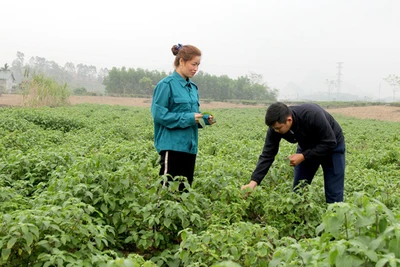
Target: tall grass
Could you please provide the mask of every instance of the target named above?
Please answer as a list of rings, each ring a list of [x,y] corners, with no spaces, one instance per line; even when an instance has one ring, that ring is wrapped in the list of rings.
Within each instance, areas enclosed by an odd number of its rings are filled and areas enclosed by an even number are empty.
[[[23,90],[23,100],[24,106],[33,107],[50,106],[52,107],[70,105],[69,100],[70,92],[67,87],[66,83],[62,85],[58,84],[56,81],[50,78],[46,77],[42,74],[34,74],[31,79],[24,81],[22,86]]]

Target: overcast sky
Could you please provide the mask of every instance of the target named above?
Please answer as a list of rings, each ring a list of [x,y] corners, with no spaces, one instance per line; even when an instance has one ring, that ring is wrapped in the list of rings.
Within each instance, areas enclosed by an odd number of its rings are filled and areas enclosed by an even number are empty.
[[[352,90],[353,94],[373,97],[392,96],[392,89],[382,80],[390,74],[400,75],[400,1],[396,0],[208,0],[195,1],[139,0],[123,1],[84,0],[54,1],[11,0],[1,2],[0,47],[0,66],[12,63],[18,51],[24,53],[26,62],[33,56],[43,57],[62,66],[67,62],[80,63],[103,68],[122,67],[141,68],[170,72],[173,68],[173,56],[170,49],[175,43],[192,44],[201,49],[203,54],[200,70],[210,74],[221,75],[225,74],[233,78],[254,72],[263,76],[263,82],[280,90],[280,98],[294,93],[289,89],[294,83],[306,93],[326,91],[325,79],[337,80],[337,62],[343,62],[342,75],[343,90]]]

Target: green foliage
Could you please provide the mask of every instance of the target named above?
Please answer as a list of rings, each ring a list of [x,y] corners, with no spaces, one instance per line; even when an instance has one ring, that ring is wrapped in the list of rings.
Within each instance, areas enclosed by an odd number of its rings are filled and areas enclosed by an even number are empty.
[[[109,245],[110,239],[107,235],[113,235],[113,229],[108,226],[103,226],[98,224],[92,219],[91,215],[95,210],[91,207],[82,203],[78,200],[73,198],[65,199],[62,205],[56,206],[49,203],[43,202],[41,198],[37,198],[33,202],[30,209],[19,210],[1,215],[0,242],[2,245],[2,255],[0,264],[10,263],[21,266],[29,262],[41,267],[43,263],[58,264],[71,263],[83,260],[89,262],[91,259],[87,255],[100,253],[105,247]]]
[[[201,98],[212,99],[216,101],[226,101],[231,99],[267,101],[272,101],[277,100],[278,90],[269,88],[266,84],[262,84],[262,75],[259,79],[255,80],[248,76],[241,76],[236,79],[232,79],[225,75],[220,76],[212,75],[199,71],[193,78],[193,80],[199,87],[201,91]]]
[[[320,233],[320,236],[312,239],[304,239],[297,242],[293,239],[282,240],[282,245],[275,252],[272,260],[268,266],[281,266],[283,263],[286,266],[385,266],[386,263],[390,266],[397,266],[400,262],[400,228],[398,220],[388,208],[378,201],[372,199],[363,194],[355,194],[350,203],[339,203],[331,204],[323,216],[323,222],[317,229],[317,234]]]
[[[36,73],[40,73],[47,77],[52,79],[60,84],[68,83],[71,88],[85,87],[90,93],[104,93],[104,86],[102,85],[103,79],[107,74],[109,70],[102,68],[99,70],[93,65],[78,64],[76,65],[71,62],[66,62],[64,66],[61,66],[54,61],[46,60],[46,58],[37,56],[32,57],[28,60],[25,60],[25,54],[18,51],[16,55],[16,59],[12,62],[11,70],[18,85],[18,92],[20,89],[21,83],[23,84],[27,73],[31,71]]]
[[[146,70],[139,68],[136,69],[130,68],[127,70],[124,66],[120,69],[113,67],[108,74],[104,79],[103,83],[105,86],[105,92],[109,95],[122,95],[126,96],[130,95],[151,96],[155,85],[163,78],[168,75],[164,72],[152,71]]]
[[[86,88],[84,87],[77,87],[79,88],[75,88],[73,91],[74,95],[86,95],[88,93]]]
[[[262,227],[256,224],[240,222],[225,226],[222,224],[214,225],[210,225],[206,231],[195,234],[190,230],[184,230],[181,234],[182,240],[179,251],[179,256],[185,266],[199,266],[195,264],[201,264],[207,266],[217,262],[230,260],[248,266],[266,266],[272,255],[276,241],[279,233],[273,227]]]
[[[321,191],[322,184],[317,182],[310,186],[304,183],[300,184],[300,187],[296,193],[290,192],[283,194],[280,192],[289,191],[291,187],[291,183],[286,183],[282,181],[282,183],[272,191],[269,198],[272,203],[282,203],[279,205],[272,205],[269,203],[261,203],[264,216],[260,220],[280,230],[280,237],[289,236],[297,239],[315,237],[315,229],[320,223],[322,215],[324,212],[324,206],[325,198]]]
[[[210,267],[240,267],[240,265],[232,261],[223,261],[225,262],[216,263],[218,264],[214,264]]]
[[[292,191],[293,170],[284,159],[296,150],[296,145],[283,142],[270,171],[260,186],[248,197],[239,188],[249,180],[265,139],[266,129],[264,122],[265,108],[209,110],[218,117],[218,123],[199,131],[199,152],[197,158],[194,183],[182,193],[178,192],[180,182],[187,182],[184,177],[159,176],[158,156],[153,146],[153,126],[149,109],[115,106],[79,105],[53,108],[0,108],[0,266],[269,266],[395,266],[399,264],[400,180],[398,123],[337,118],[343,127],[347,141],[345,195],[346,203],[326,205],[324,197],[322,172],[318,171],[312,184],[300,187],[296,193]]]
[[[218,101],[226,101],[232,99],[267,101],[275,101],[279,92],[275,89],[271,89],[265,84],[261,84],[261,81],[254,81],[247,76],[243,76],[236,79],[232,79],[225,75],[219,76],[211,75],[200,71],[192,80],[198,85],[201,90],[201,97]],[[135,69],[130,68],[127,70],[124,66],[120,69],[114,67],[104,80],[105,90],[108,95],[141,96],[151,97],[155,86],[161,79],[167,76],[166,72],[150,71],[139,68]]]
[[[66,83],[62,85],[58,84],[54,79],[45,77],[43,74],[34,74],[32,78],[28,80],[23,82],[23,91],[24,105],[30,107],[52,106],[53,107],[60,106],[64,106],[69,104],[68,98],[70,94]]]

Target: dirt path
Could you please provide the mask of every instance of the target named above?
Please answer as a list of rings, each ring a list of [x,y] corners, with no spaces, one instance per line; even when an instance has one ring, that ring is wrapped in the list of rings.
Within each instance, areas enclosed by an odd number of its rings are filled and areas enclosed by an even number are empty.
[[[400,122],[400,107],[386,106],[368,106],[366,107],[350,107],[342,108],[328,109],[329,112],[333,114],[340,114],[344,116],[351,117],[366,119],[372,119],[388,121]]]
[[[389,121],[400,122],[400,107],[384,106],[368,106],[366,107],[357,107],[335,108],[327,109],[333,114],[339,114],[345,116],[366,119],[372,119]],[[93,103],[98,104],[118,105],[125,106],[151,107],[151,100],[147,98],[130,98],[118,97],[96,96],[71,96],[70,99],[71,104]],[[207,103],[203,102],[200,106],[204,109],[223,108],[239,108],[266,107],[262,105],[255,106],[222,102],[213,102]],[[0,106],[21,106],[23,103],[22,95],[17,95],[3,94],[0,98]]]

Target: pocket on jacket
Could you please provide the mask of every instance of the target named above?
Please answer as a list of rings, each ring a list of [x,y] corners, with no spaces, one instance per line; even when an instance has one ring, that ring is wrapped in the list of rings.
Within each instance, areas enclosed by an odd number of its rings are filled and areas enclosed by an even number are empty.
[[[190,112],[191,110],[191,106],[190,101],[189,99],[181,98],[176,98],[172,101],[174,101],[174,104],[173,111],[182,112]]]

